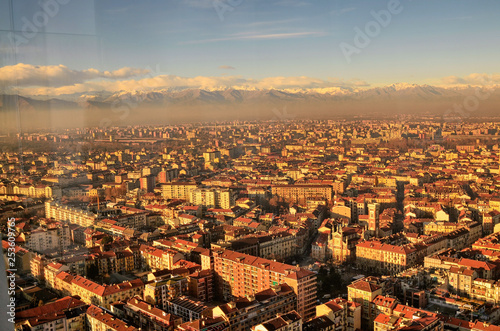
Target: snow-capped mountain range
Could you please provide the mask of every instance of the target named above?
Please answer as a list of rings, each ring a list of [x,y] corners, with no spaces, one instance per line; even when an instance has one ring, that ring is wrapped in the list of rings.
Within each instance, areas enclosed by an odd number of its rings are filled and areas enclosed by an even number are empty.
[[[90,109],[108,108],[123,105],[143,106],[184,105],[188,106],[245,104],[280,103],[304,103],[312,102],[331,103],[357,101],[389,102],[393,101],[426,102],[437,102],[460,101],[469,96],[474,96],[480,87],[471,86],[446,88],[427,85],[407,84],[401,83],[381,87],[367,88],[336,87],[304,89],[297,88],[291,89],[271,89],[265,90],[228,88],[230,89],[168,89],[109,92],[103,92],[80,95],[65,95],[54,98],[49,98],[42,96],[0,95],[0,108],[5,110],[12,109]],[[479,90],[488,94],[488,98],[498,98],[500,95],[498,86],[487,90],[483,89]]]

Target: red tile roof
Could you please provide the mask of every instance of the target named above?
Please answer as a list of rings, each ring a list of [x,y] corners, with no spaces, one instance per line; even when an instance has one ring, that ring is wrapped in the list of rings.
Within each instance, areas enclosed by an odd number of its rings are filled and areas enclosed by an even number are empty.
[[[85,307],[88,305],[86,303],[74,297],[67,296],[54,302],[50,303],[34,308],[22,311],[16,312],[16,316],[15,319],[16,323],[20,323],[29,319],[29,323],[32,327],[38,325],[42,324],[66,317],[64,312],[70,310],[81,307]]]
[[[138,329],[132,326],[130,326],[123,321],[117,318],[112,315],[105,312],[104,310],[93,305],[91,305],[86,312],[88,316],[92,317],[98,320],[112,330],[121,331],[137,331]]]

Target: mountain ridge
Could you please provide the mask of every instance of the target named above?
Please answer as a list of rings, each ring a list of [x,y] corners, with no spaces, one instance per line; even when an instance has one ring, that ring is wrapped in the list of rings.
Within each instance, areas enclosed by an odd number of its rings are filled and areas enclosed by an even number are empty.
[[[310,102],[328,103],[357,101],[368,102],[372,101],[379,102],[430,101],[434,102],[439,101],[460,101],[470,96],[474,96],[478,87],[471,86],[446,88],[429,85],[399,83],[378,87],[362,89],[339,87],[313,89],[243,89],[231,88],[215,90],[196,88],[177,90],[168,89],[125,91],[111,93],[102,91],[94,94],[88,94],[54,97],[12,95],[4,94],[0,96],[0,109],[6,110],[21,109],[105,109],[126,106],[133,108],[140,106],[163,106],[167,105],[186,106],[247,104],[305,103]],[[500,89],[497,87],[489,91],[489,98],[500,96]]]

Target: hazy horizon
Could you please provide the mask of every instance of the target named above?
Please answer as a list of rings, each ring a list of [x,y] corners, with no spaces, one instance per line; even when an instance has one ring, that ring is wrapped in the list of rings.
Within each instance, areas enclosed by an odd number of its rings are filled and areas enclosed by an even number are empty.
[[[27,0],[17,1],[0,0],[1,21],[0,26],[0,110],[2,118],[2,132],[18,129],[85,126],[101,126],[206,120],[315,118],[322,119],[362,116],[435,115],[446,121],[462,121],[478,116],[494,116],[498,109],[500,78],[498,63],[500,46],[495,42],[500,25],[497,16],[500,3],[491,0],[478,3],[466,0],[424,1],[397,0],[381,1],[315,1],[295,0],[257,1],[195,0],[133,2],[116,0],[103,2],[50,0],[35,4]]]

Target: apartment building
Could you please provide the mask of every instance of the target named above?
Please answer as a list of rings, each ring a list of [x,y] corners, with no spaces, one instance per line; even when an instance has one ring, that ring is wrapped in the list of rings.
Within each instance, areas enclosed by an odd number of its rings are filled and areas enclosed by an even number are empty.
[[[187,277],[188,283],[188,291],[190,296],[202,301],[206,302],[210,302],[214,300],[214,276],[212,270],[202,270],[194,272]]]
[[[170,277],[162,280],[152,282],[145,285],[144,292],[144,300],[162,309],[167,309],[167,301],[171,300],[188,293],[188,281],[186,277],[180,276],[176,276],[170,275]]]
[[[49,198],[55,196],[61,196],[61,188],[57,187],[45,185],[13,185],[13,194],[17,194],[24,195],[29,197],[38,198]]]
[[[497,305],[500,304],[500,281],[493,280],[481,278],[476,278],[472,280],[471,286],[469,289],[468,294],[471,298]]]
[[[102,309],[92,304],[88,309],[86,313],[87,326],[90,330],[107,331],[139,331],[139,329],[128,324],[122,320]]]
[[[209,187],[204,188],[200,187],[195,189],[191,192],[189,201],[193,204],[198,206],[202,206],[206,209],[210,208],[214,208],[229,209],[235,205],[235,194],[232,190],[227,188]]]
[[[297,242],[296,237],[289,233],[284,231],[280,232],[274,233],[272,235],[260,236],[258,237],[259,243],[259,256],[263,258],[270,259],[275,259],[282,260],[292,256],[296,254],[297,250]]]
[[[21,275],[31,272],[32,267],[31,260],[34,254],[30,251],[22,247],[18,246],[14,246],[15,261],[13,261],[7,256],[13,256],[6,253],[12,248],[7,240],[2,240],[2,251],[4,254],[4,261],[6,266],[10,266],[11,269],[16,269],[18,274]],[[9,253],[12,254],[12,252]]]
[[[30,261],[30,272],[32,276],[41,281],[44,281],[45,279],[44,271],[46,266],[47,262],[46,258],[42,255],[35,255]]]
[[[163,310],[155,307],[137,297],[134,297],[129,299],[123,307],[125,317],[141,330],[169,331],[173,331],[176,327],[182,323],[182,317],[167,313]]]
[[[80,297],[83,302],[95,305],[109,309],[111,303],[121,300],[126,300],[137,295],[142,297],[144,288],[144,283],[139,279],[134,280],[113,285],[101,285],[81,276],[74,276],[63,271],[57,274],[55,281],[55,288],[66,294],[77,295]]]
[[[150,214],[149,212],[140,210],[140,211],[133,213],[127,213],[115,216],[111,219],[107,220],[111,223],[110,225],[114,226],[123,227],[134,229],[138,229],[147,225],[147,218]],[[107,221],[104,220],[100,222]]]
[[[24,331],[55,330],[60,331],[83,330],[85,327],[85,313],[88,307],[88,304],[76,298],[68,296],[54,302],[48,303],[43,306],[16,312],[15,321],[15,331]]]
[[[68,221],[73,224],[76,224],[85,228],[93,226],[98,217],[96,214],[83,210],[66,206],[60,205],[54,202],[47,201],[45,204],[45,214],[46,218],[53,218],[57,221]]]
[[[338,330],[353,331],[361,329],[361,323],[362,311],[361,304],[340,298],[337,298],[323,304],[316,306],[316,319],[327,317],[332,323],[332,330]]]
[[[285,283],[292,287],[297,295],[297,312],[306,319],[314,316],[314,307],[316,303],[316,276],[313,272],[300,268],[249,255],[228,250],[212,250],[215,278],[216,292],[220,298],[230,302],[235,297],[240,297],[258,292],[279,284]],[[206,257],[202,259],[202,269],[209,269],[210,265],[211,259]]]
[[[281,314],[274,318],[266,321],[251,328],[252,331],[302,331],[303,322],[301,317],[296,311],[292,311],[287,313]]]
[[[188,201],[190,200],[192,193],[197,187],[197,183],[183,182],[175,182],[171,183],[167,183],[162,185],[162,196],[166,199],[182,199]]]
[[[485,237],[477,240],[472,246],[473,249],[483,250],[496,251],[496,252],[500,251],[500,232],[496,232]]]
[[[448,275],[449,287],[456,293],[462,296],[468,296],[473,286],[473,280],[477,278],[478,276],[476,271],[465,267],[454,267],[449,268]]]
[[[121,251],[106,251],[92,254],[91,259],[94,261],[90,261],[86,264],[94,263],[98,268],[100,274],[110,274],[120,272],[129,272],[134,270],[134,257],[132,252],[125,250]]]
[[[182,296],[168,301],[166,311],[171,314],[181,317],[183,322],[189,322],[200,319],[203,313],[213,306],[210,307],[201,301],[195,300],[186,296]]]
[[[391,315],[396,307],[400,303],[398,299],[394,297],[381,295],[377,295],[370,303],[370,326],[379,314]]]
[[[41,227],[36,229],[26,234],[25,232],[26,248],[37,252],[41,252],[49,250],[56,250],[60,251],[65,250],[71,245],[70,234],[70,230],[68,224],[60,224],[56,227],[45,228]]]
[[[180,260],[185,258],[183,254],[175,250],[171,249],[164,249],[164,250],[149,246],[145,245],[140,245],[140,251],[142,256],[143,262],[143,266],[147,266],[151,269],[160,270],[166,269],[171,270],[174,268],[174,263]]]
[[[428,331],[440,331],[444,330],[444,324],[437,313],[430,312],[422,310],[399,304],[397,305],[392,314],[386,314],[382,313],[377,316],[374,322],[374,331],[403,330]]]
[[[497,279],[499,271],[497,265],[493,263],[486,261],[481,261],[465,258],[458,258],[447,256],[447,250],[441,254],[437,254],[425,257],[424,260],[424,268],[432,268],[445,270],[449,270],[454,267],[459,268],[463,267],[469,269],[477,271],[480,278],[491,279]]]
[[[311,248],[311,256],[314,260],[318,261],[325,262],[331,257],[331,253],[328,249],[328,242],[329,234],[327,233],[319,233],[316,238],[313,242]]]
[[[371,270],[382,273],[394,274],[398,273],[419,263],[423,262],[426,251],[426,246],[417,244],[405,244],[400,246],[383,243],[377,240],[370,241],[365,241],[356,245],[356,262],[358,266],[364,270],[370,271]]]
[[[216,307],[205,313],[204,315],[214,319],[221,317],[229,323],[228,331],[244,331],[248,330],[253,326],[263,322],[277,315],[287,313],[296,309],[297,301],[297,297],[292,288],[284,283],[267,289],[245,297],[237,298],[233,301]]]
[[[424,234],[428,235],[438,233],[448,234],[448,238],[465,231],[469,233],[464,243],[460,243],[461,249],[468,245],[470,245],[480,238],[482,236],[483,228],[481,224],[476,222],[463,222],[459,223],[449,222],[432,222],[424,224]],[[452,247],[457,247],[455,246],[449,246]]]
[[[484,234],[488,235],[495,231],[494,230],[495,226],[496,225],[500,223],[500,212],[496,210],[493,210],[487,213],[483,213],[482,217],[483,221],[482,222]]]
[[[205,162],[209,163],[210,162],[219,162],[217,161],[221,158],[221,154],[219,150],[218,152],[217,150],[215,151],[207,151],[203,153],[203,157],[205,161]]]
[[[348,300],[356,303],[361,306],[361,315],[362,321],[365,326],[369,325],[370,318],[372,315],[372,308],[371,302],[378,296],[383,294],[383,286],[374,282],[364,279],[360,279],[348,285]]]
[[[300,200],[305,200],[309,198],[319,198],[323,200],[331,200],[333,194],[333,190],[332,186],[328,185],[316,185],[298,184],[293,185],[271,185],[271,195],[276,196],[291,200],[296,202]]]

